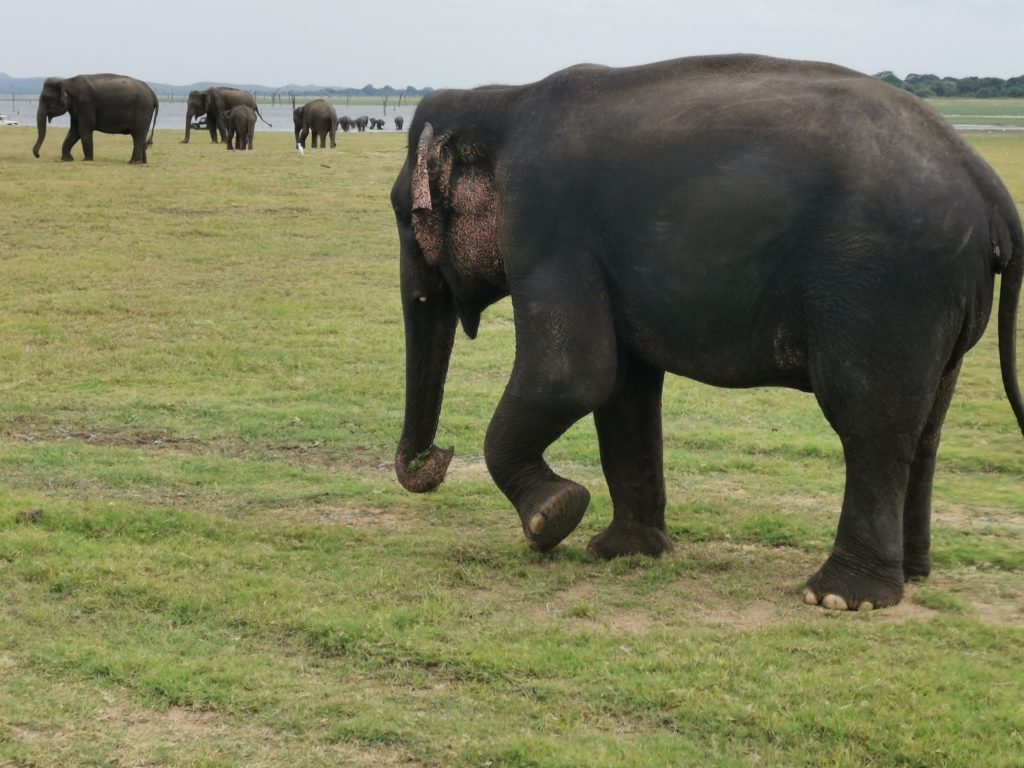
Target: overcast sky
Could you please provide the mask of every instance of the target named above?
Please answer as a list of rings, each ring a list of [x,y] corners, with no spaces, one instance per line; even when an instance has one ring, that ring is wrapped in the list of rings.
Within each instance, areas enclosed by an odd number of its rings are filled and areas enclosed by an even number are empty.
[[[968,75],[1008,77],[1024,74],[1024,0],[421,0],[295,0],[175,0],[163,3],[111,0],[97,2],[50,0],[42,4],[7,2],[0,13],[0,71],[19,78],[110,71],[173,85],[207,81],[277,85],[286,84],[467,87],[491,83],[526,83],[573,63],[588,62],[619,66],[695,54],[750,52],[839,63],[870,74],[889,68],[902,77],[911,72],[963,77]]]

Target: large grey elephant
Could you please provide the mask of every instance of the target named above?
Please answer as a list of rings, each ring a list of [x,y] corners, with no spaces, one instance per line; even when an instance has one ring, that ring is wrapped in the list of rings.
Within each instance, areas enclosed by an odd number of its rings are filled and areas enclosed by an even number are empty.
[[[484,308],[511,294],[516,337],[514,369],[487,432],[483,451],[490,474],[517,510],[529,546],[548,551],[576,529],[590,500],[585,487],[555,474],[544,460],[545,449],[576,421],[592,412],[613,507],[613,522],[587,546],[595,557],[668,553],[662,452],[661,395],[665,371],[724,387],[785,386],[813,393],[843,446],[847,483],[834,548],[805,588],[804,601],[834,609],[871,609],[899,602],[906,579],[929,574],[932,483],[940,431],[965,354],[983,335],[993,303],[995,276],[1001,273],[998,342],[1004,388],[1023,433],[1024,405],[1016,375],[1015,322],[1024,268],[1024,239],[1016,206],[993,170],[922,100],[873,78],[837,66],[737,55],[682,59],[633,68],[573,67],[531,85],[436,92],[420,102],[412,122],[408,154],[391,194],[399,234],[407,367],[405,420],[395,459],[398,479],[409,491],[430,491],[443,480],[453,452],[434,445],[456,323],[473,339]],[[544,115],[561,116],[554,133]]]
[[[253,150],[254,131],[256,122],[256,112],[250,107],[246,105],[240,105],[226,110],[220,113],[220,118],[225,139],[226,149]]]
[[[330,136],[331,149],[336,147],[336,132],[338,125],[338,119],[335,107],[323,99],[314,99],[293,110],[294,131],[296,143],[304,148],[308,136],[312,132],[312,147],[316,148],[319,140],[320,148],[326,148],[326,137]]]
[[[272,127],[263,117],[252,93],[239,89],[227,87],[212,87],[204,90],[194,90],[189,93],[186,110],[185,135],[182,143],[189,143],[192,123],[193,119],[203,115],[207,116],[207,128],[213,143],[218,143],[218,132],[221,140],[226,140],[226,132],[221,128],[220,113],[230,108],[243,105],[250,107],[265,124]]]
[[[104,73],[76,76],[64,79],[52,77],[45,81],[40,94],[37,111],[37,140],[33,148],[33,155],[38,159],[47,131],[47,124],[55,117],[69,113],[70,127],[61,149],[61,160],[72,161],[71,149],[81,139],[85,160],[93,161],[93,132],[132,135],[133,146],[130,163],[147,163],[147,145],[152,144],[159,103],[151,87],[146,83],[131,77],[117,74]]]

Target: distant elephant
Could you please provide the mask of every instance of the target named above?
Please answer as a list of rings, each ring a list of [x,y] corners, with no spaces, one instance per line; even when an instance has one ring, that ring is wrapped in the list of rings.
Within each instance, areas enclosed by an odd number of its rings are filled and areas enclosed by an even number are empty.
[[[394,119],[395,130],[400,132],[403,128],[404,124],[404,116],[396,116]]]
[[[353,125],[357,131],[362,132],[366,130],[369,120],[369,116],[359,116],[353,120]]]
[[[335,107],[323,99],[314,99],[300,107],[296,107],[293,111],[294,130],[296,143],[304,148],[308,134],[312,133],[312,147],[317,148],[319,139],[319,148],[325,148],[327,135],[330,135],[331,148],[336,148],[336,132],[338,119]]]
[[[37,140],[33,148],[33,155],[38,158],[46,135],[47,125],[52,118],[68,113],[70,118],[70,128],[61,150],[61,160],[72,161],[71,149],[81,139],[85,160],[93,161],[93,132],[132,135],[133,147],[130,163],[147,163],[147,146],[152,144],[159,104],[157,97],[149,85],[132,77],[114,74],[103,74],[79,75],[65,79],[52,77],[45,80],[39,99],[37,111]]]
[[[205,90],[194,90],[189,93],[186,114],[186,133],[182,143],[189,143],[193,117],[206,115],[208,128],[212,143],[218,143],[218,131],[222,140],[226,140],[226,132],[221,128],[220,113],[233,107],[242,105],[249,106],[264,123],[272,127],[262,116],[251,92],[228,87],[212,87]]]
[[[384,130],[385,121],[384,119],[371,118],[369,122],[371,130]]]
[[[344,132],[348,132],[354,125],[354,121],[349,116],[345,115],[338,118],[338,127],[342,129]]]
[[[220,112],[221,127],[224,134],[227,149],[252,150],[253,146],[254,131],[256,122],[256,111],[246,105],[240,105]]]
[[[390,193],[400,241],[400,291],[406,339],[406,415],[394,462],[399,482],[413,492],[431,491],[443,480],[453,453],[434,444],[457,322],[472,339],[485,307],[511,295],[516,339],[512,374],[487,431],[483,453],[491,476],[516,509],[529,546],[542,551],[555,547],[579,525],[591,497],[585,487],[555,474],[543,458],[548,446],[581,418],[592,412],[613,510],[611,526],[591,539],[587,550],[598,558],[671,551],[665,520],[661,398],[665,371],[723,387],[785,386],[812,393],[843,444],[847,484],[833,550],[804,591],[804,602],[838,610],[876,609],[901,601],[905,580],[929,574],[931,495],[940,432],[965,353],[981,339],[992,308],[995,278],[1000,272],[998,345],[1003,384],[1022,434],[1024,405],[1016,372],[1016,317],[1024,269],[1024,234],[1014,201],[997,176],[944,119],[918,97],[852,70],[824,64],[737,55],[697,57],[621,69],[588,65],[573,67],[529,85],[434,92],[420,102],[412,122],[406,159]],[[545,117],[558,114],[560,130],[552,132]]]

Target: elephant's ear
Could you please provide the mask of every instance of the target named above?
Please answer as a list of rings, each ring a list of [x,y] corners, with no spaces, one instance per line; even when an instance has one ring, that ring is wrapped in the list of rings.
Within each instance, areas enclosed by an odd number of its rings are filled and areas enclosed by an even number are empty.
[[[436,210],[432,187],[438,191],[442,201],[449,195],[453,158],[446,147],[447,136],[435,137],[433,126],[426,122],[418,141],[415,167],[413,171],[411,188],[414,234],[428,264],[435,266],[441,261],[443,238],[441,212]]]
[[[413,173],[412,194],[413,211],[422,210],[429,211],[433,209],[431,190],[431,184],[444,196],[448,191],[452,168],[452,155],[446,148],[448,137],[443,134],[439,137],[435,135],[433,127],[430,123],[426,123],[418,141],[416,165]]]

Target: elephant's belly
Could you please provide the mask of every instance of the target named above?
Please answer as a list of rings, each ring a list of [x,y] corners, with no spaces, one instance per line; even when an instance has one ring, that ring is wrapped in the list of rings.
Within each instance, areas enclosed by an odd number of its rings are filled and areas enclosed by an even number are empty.
[[[809,391],[806,344],[800,331],[783,316],[772,318],[758,317],[750,313],[735,313],[734,317],[655,316],[642,312],[626,313],[625,342],[633,353],[658,368],[712,385],[727,387],[784,386]]]

